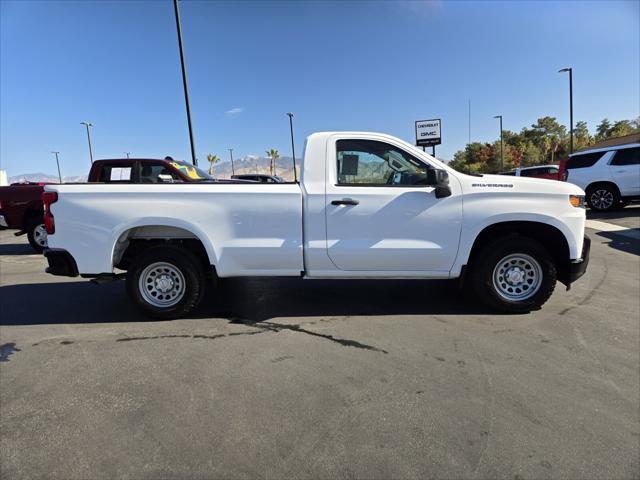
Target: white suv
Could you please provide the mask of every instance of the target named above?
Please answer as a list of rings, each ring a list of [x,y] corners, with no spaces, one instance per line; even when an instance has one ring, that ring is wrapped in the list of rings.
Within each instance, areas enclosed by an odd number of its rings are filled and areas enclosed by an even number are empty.
[[[640,143],[630,144],[583,151],[570,155],[564,166],[566,173],[566,181],[574,184],[585,190],[587,203],[591,209],[599,211],[608,211],[617,207],[626,205],[632,200],[640,200]]]

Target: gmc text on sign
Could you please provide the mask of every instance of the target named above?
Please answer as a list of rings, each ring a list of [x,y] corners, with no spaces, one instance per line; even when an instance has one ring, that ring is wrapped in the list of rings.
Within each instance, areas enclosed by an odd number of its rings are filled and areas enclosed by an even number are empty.
[[[415,121],[416,137],[416,146],[429,146],[441,144],[441,119],[433,119],[429,120]]]

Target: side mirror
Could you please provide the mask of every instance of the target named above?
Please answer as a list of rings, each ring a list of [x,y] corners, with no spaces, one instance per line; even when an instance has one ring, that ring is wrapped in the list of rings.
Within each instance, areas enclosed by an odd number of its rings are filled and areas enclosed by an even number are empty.
[[[450,196],[452,194],[451,189],[449,186],[449,178],[448,174],[446,170],[440,169],[428,169],[427,172],[427,184],[435,187],[435,194],[436,198],[442,198]]]

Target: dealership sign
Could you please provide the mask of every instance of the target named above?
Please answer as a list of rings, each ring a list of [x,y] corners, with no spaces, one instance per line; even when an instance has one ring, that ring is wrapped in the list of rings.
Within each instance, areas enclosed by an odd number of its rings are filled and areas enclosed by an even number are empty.
[[[416,146],[432,146],[441,144],[441,119],[433,119],[429,120],[415,121],[416,139]]]

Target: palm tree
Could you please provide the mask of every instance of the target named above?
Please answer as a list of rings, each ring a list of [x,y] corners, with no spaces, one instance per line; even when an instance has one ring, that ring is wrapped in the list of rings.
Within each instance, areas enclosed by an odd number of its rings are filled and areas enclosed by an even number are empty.
[[[267,151],[266,152],[267,156],[271,159],[270,164],[270,171],[271,175],[276,175],[276,161],[279,157],[279,153],[277,149],[271,149]]]
[[[220,161],[220,159],[217,155],[213,154],[207,154],[207,159],[210,165],[209,170],[209,174],[212,175],[214,174],[214,166],[216,163]]]

